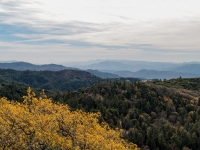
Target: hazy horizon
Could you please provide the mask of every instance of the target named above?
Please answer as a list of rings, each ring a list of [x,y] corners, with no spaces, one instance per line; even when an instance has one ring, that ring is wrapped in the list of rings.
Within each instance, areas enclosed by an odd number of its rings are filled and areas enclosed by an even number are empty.
[[[86,1],[76,0],[73,1],[65,0],[50,1],[46,0],[21,0],[17,1],[13,0],[1,0],[0,5],[0,61],[5,61],[14,60],[40,64],[46,64],[53,63],[58,64],[66,62],[82,62],[92,60],[108,60],[106,59],[117,60],[148,61],[155,62],[173,62],[177,63],[198,61],[200,57],[200,46],[199,42],[200,38],[200,8],[199,10],[200,1],[196,0],[186,0],[182,1],[176,0],[168,0],[164,1],[156,0],[111,0],[107,1],[103,0],[84,0]]]
[[[22,62],[34,64],[38,65],[49,64],[57,64],[64,65],[68,63],[71,64],[77,65],[79,66],[84,65],[88,63],[89,64],[95,64],[103,62],[119,62],[123,63],[123,61],[138,62],[144,62],[159,63],[170,63],[175,64],[190,63],[194,64],[196,63],[200,63],[200,61],[196,61],[180,62],[167,62],[157,61],[153,61],[137,60],[124,60],[120,59],[122,60],[118,59],[96,59],[92,60],[74,61],[69,61],[54,63],[51,62],[47,63],[49,62],[45,63],[37,63],[29,61],[17,60],[0,60],[0,63],[7,63]]]

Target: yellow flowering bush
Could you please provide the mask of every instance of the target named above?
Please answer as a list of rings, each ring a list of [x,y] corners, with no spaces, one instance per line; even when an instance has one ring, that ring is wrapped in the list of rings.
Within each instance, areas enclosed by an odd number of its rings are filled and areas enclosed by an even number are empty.
[[[120,137],[120,131],[111,129],[106,123],[99,124],[98,119],[101,113],[87,113],[79,110],[75,111],[70,111],[70,108],[66,105],[61,104],[57,103],[53,103],[51,99],[47,98],[43,90],[40,98],[36,98],[34,91],[33,93],[29,87],[27,91],[27,96],[24,96],[24,102],[22,103],[10,101],[4,97],[0,99],[0,149],[51,149],[84,150],[88,149],[95,150],[125,150],[127,149],[136,150],[140,149],[135,144],[127,142]]]

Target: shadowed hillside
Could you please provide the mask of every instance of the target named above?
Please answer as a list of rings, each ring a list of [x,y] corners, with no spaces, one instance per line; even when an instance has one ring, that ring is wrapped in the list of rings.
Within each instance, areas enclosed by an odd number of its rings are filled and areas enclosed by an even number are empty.
[[[0,83],[7,82],[13,82],[18,83],[35,88],[40,88],[49,90],[60,91],[67,91],[68,89],[75,90],[76,90],[82,87],[86,87],[91,86],[101,80],[101,79],[89,73],[84,71],[74,70],[51,71],[19,71],[8,69],[0,69]]]

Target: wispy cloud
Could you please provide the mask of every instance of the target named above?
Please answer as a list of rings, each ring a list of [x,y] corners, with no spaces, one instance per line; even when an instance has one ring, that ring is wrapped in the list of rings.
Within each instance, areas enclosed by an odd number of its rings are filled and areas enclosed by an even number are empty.
[[[200,1],[196,0],[187,0],[183,1],[175,0],[162,1],[144,0],[111,0],[107,1],[99,0],[84,0],[86,1],[76,0],[72,1],[66,0],[48,1],[50,0],[2,0],[0,3],[0,50],[1,54],[0,59],[14,59],[8,57],[15,56],[10,52],[20,55],[15,55],[21,59],[29,58],[27,54],[32,53],[30,57],[34,56],[38,58],[39,53],[44,53],[43,59],[36,61],[51,60],[47,57],[53,57],[57,56],[58,58],[52,61],[56,62],[61,61],[59,57],[70,59],[82,59],[86,60],[92,58],[110,58],[117,59],[121,57],[124,59],[150,59],[148,55],[152,55],[152,60],[163,60],[164,57],[168,56],[169,61],[188,61],[197,60],[196,56],[200,56],[200,46],[199,42],[200,38],[200,9],[198,8]],[[178,55],[181,57],[176,60],[172,55]],[[186,55],[191,56],[186,59]]]

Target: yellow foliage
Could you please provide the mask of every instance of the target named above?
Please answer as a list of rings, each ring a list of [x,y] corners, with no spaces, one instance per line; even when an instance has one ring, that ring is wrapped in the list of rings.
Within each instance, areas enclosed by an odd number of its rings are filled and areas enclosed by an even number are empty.
[[[138,150],[137,146],[124,140],[120,136],[120,130],[113,130],[105,123],[99,124],[98,119],[101,113],[87,113],[79,110],[75,111],[70,111],[68,105],[59,104],[59,103],[54,104],[51,99],[48,99],[43,90],[40,98],[35,98],[35,93],[31,92],[30,87],[27,91],[27,96],[24,96],[24,101],[22,104],[18,102],[9,101],[4,97],[0,99],[0,149],[67,149],[84,150],[88,149],[95,150],[125,150],[129,149],[133,150]]]

